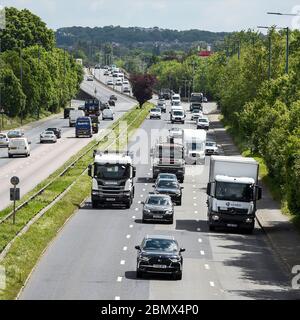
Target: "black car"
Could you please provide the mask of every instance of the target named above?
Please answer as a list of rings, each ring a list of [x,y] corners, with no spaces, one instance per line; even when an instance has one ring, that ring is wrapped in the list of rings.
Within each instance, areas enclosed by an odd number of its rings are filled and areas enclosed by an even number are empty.
[[[144,238],[141,245],[134,247],[138,250],[137,259],[136,275],[138,279],[143,276],[143,274],[149,273],[150,274],[168,274],[173,276],[175,280],[182,280],[183,262],[183,258],[181,253],[186,251],[185,249],[179,248],[178,242],[173,237],[167,236],[162,236],[156,235],[154,236],[148,236]]]
[[[143,204],[143,216],[142,220],[144,224],[147,221],[155,221],[168,222],[173,225],[174,215],[174,207],[171,199],[170,196],[166,195],[162,195],[150,194],[147,198],[145,202],[141,203]]]
[[[73,108],[65,108],[64,111],[64,119],[68,119],[69,117],[70,111],[72,110],[76,110]]]
[[[183,187],[181,187],[179,183],[173,180],[167,179],[159,179],[155,185],[153,186],[155,189],[155,193],[158,194],[163,194],[168,195],[171,197],[172,201],[178,205],[182,205],[182,191]]]
[[[111,100],[117,101],[118,99],[116,95],[111,95],[110,97],[110,101]]]
[[[115,100],[111,99],[108,101],[109,106],[115,106]]]
[[[61,129],[59,128],[50,128],[46,129],[46,131],[50,131],[54,132],[55,136],[56,134],[57,139],[60,139],[61,137]]]

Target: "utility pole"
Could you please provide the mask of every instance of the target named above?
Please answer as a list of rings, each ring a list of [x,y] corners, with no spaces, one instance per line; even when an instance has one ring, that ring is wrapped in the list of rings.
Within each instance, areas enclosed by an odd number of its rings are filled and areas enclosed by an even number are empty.
[[[23,63],[22,58],[23,60],[22,55],[22,44],[21,42],[20,51],[20,80],[21,88],[23,88]],[[23,122],[23,108],[21,111],[21,126]]]
[[[40,74],[40,42],[38,45],[38,68]],[[37,117],[38,121],[40,118],[40,104],[38,104]]]
[[[286,30],[286,70],[285,68],[286,74],[289,74],[289,27],[287,27]]]
[[[270,30],[269,35],[269,61],[268,72],[268,76],[269,80],[271,80],[272,74],[271,66],[272,64],[272,33]]]

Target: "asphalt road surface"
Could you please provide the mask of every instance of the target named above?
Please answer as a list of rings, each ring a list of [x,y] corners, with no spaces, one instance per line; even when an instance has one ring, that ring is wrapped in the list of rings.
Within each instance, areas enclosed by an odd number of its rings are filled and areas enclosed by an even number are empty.
[[[27,131],[25,131],[25,135],[31,143],[31,156],[28,158],[18,157],[11,159],[8,158],[7,148],[0,148],[0,210],[6,208],[10,203],[9,198],[10,178],[15,175],[20,178],[21,197],[27,193],[61,166],[71,157],[79,151],[93,139],[96,135],[92,138],[75,138],[75,127],[69,128],[69,119],[63,119],[61,115]],[[93,95],[96,87],[97,91],[97,96],[102,98],[105,102],[108,100],[110,95],[114,93],[113,91],[96,81],[92,82],[85,79],[81,85],[82,89]],[[55,144],[40,144],[39,134],[50,127],[58,127],[62,129],[62,138]],[[119,118],[136,104],[133,100],[117,94],[118,100],[115,107],[112,107],[115,113],[115,120]],[[113,122],[110,121],[102,121],[101,116],[100,117],[99,134]],[[77,101],[77,105],[84,104],[84,102]]]
[[[22,299],[51,299],[130,300],[144,299],[171,300],[177,299],[182,300],[249,299],[300,299],[300,292],[291,289],[291,276],[285,273],[280,262],[271,248],[263,231],[257,225],[253,235],[248,235],[226,231],[209,232],[206,220],[207,209],[205,192],[208,179],[209,158],[207,158],[205,166],[188,166],[184,185],[182,206],[175,207],[174,225],[158,224],[142,224],[142,207],[141,203],[152,189],[151,170],[150,164],[137,164],[136,192],[133,206],[129,209],[116,208],[104,209],[92,209],[89,199],[63,229],[42,257],[20,297]],[[180,247],[186,248],[184,255],[183,278],[180,282],[164,276],[149,276],[143,279],[136,279],[136,251],[133,246],[140,244],[143,237],[148,234],[173,235],[179,242]],[[141,127],[149,133],[153,129],[171,128],[167,113],[162,120],[146,120]],[[206,104],[205,108],[207,112],[215,108],[215,104]],[[189,122],[178,126],[194,128],[195,124]],[[210,135],[215,135],[211,130]]]

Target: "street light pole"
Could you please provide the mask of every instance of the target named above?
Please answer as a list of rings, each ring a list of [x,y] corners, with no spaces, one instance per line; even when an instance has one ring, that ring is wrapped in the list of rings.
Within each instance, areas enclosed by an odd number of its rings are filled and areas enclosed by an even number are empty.
[[[21,88],[23,88],[23,63],[22,58],[23,60],[22,55],[22,44],[21,42],[20,51],[20,80]],[[23,122],[23,108],[21,111],[21,126]]]
[[[286,30],[286,74],[289,74],[289,27],[287,27]]]

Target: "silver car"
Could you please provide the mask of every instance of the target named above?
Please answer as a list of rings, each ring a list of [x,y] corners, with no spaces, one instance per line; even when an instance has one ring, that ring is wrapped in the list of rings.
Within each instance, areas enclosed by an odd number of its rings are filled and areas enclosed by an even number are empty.
[[[173,204],[170,196],[161,194],[157,195],[158,194],[150,194],[147,198],[145,202],[143,204],[143,216],[142,220],[144,224],[147,221],[153,221],[168,222],[173,225],[174,215],[174,206]]]
[[[52,131],[43,131],[45,132],[41,133],[40,138],[40,143],[49,142],[55,143],[57,142],[57,138],[54,132]]]
[[[8,147],[9,143],[9,139],[6,133],[0,133],[0,147]]]

